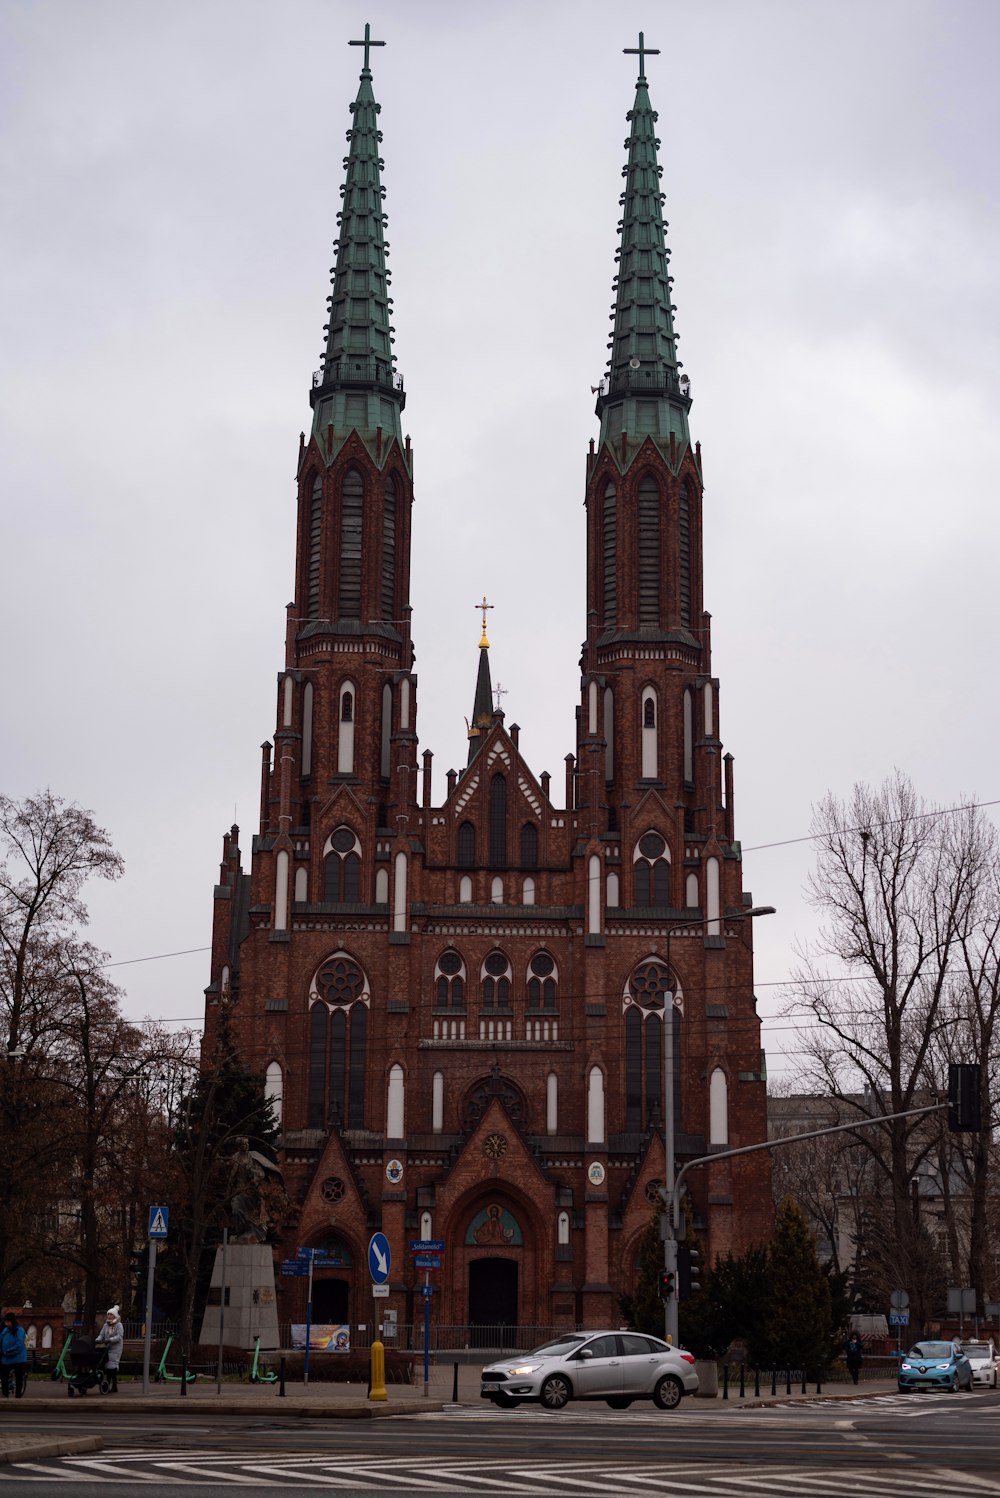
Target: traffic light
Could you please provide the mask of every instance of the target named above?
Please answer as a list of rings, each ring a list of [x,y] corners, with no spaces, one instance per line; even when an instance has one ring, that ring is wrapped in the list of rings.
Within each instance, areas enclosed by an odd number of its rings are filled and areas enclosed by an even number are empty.
[[[700,1290],[701,1286],[698,1276],[700,1271],[700,1253],[698,1249],[681,1242],[678,1246],[678,1276],[679,1298],[683,1299]]]
[[[951,1132],[978,1132],[982,1129],[981,1110],[981,1070],[978,1064],[950,1063],[949,1068],[948,1101],[948,1127]]]
[[[675,1295],[676,1287],[676,1276],[674,1271],[664,1269],[659,1272],[659,1288],[660,1298],[665,1301],[670,1300]]]

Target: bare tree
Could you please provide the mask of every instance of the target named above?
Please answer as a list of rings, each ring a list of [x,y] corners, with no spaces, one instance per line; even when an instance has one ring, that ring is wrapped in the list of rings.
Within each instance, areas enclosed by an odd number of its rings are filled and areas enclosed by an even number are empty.
[[[7,1051],[17,1056],[30,1009],[37,1027],[45,1018],[59,946],[78,928],[87,925],[88,916],[81,892],[89,877],[118,879],[124,870],[122,860],[90,813],[55,796],[48,789],[19,803],[0,795],[0,954],[3,964],[0,981],[7,1025]]]
[[[883,1177],[893,1235],[893,1261],[915,1299],[914,1318],[923,1323],[930,1308],[921,1301],[930,1279],[923,1249],[925,1235],[914,1232],[911,1181],[918,1166],[934,1145],[938,1130],[921,1118],[889,1118],[935,1100],[928,1090],[928,1069],[936,1035],[951,1022],[957,967],[977,920],[976,895],[988,860],[981,815],[943,812],[919,802],[909,781],[899,772],[875,791],[858,784],[846,803],[829,794],[816,811],[812,828],[818,844],[816,870],[809,882],[810,901],[825,918],[818,938],[803,954],[789,1009],[814,1021],[807,1040],[803,1079],[844,1106],[846,1116],[885,1118],[881,1127],[859,1130],[856,1139],[868,1150]]]

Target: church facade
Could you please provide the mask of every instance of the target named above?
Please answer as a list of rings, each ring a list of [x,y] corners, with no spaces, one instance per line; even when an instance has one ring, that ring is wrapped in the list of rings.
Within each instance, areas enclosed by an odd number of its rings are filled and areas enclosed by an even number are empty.
[[[753,989],[751,905],[735,833],[732,762],[720,739],[720,700],[702,594],[702,457],[689,436],[690,387],[678,364],[655,129],[641,51],[625,166],[610,364],[596,401],[600,427],[586,460],[587,577],[579,702],[563,786],[533,772],[492,697],[485,607],[466,766],[435,787],[430,751],[420,752],[410,604],[411,448],[400,423],[406,395],[394,362],[384,239],[381,139],[367,42],[353,106],[322,369],[312,378],[312,429],[299,440],[296,570],[277,688],[275,736],[263,746],[259,826],[247,851],[235,826],[226,834],[216,897],[206,1036],[225,1004],[247,1062],[266,1074],[282,1128],[282,1168],[294,1211],[280,1255],[308,1246],[326,1251],[313,1290],[313,1321],[370,1326],[374,1318],[367,1246],[374,1231],[386,1234],[392,1254],[388,1297],[375,1302],[406,1324],[422,1319],[423,1285],[433,1282],[432,1321],[440,1327],[539,1329],[619,1324],[618,1296],[634,1287],[639,1241],[660,1201],[670,1098],[676,1163],[766,1139],[766,1087]],[[764,1153],[715,1161],[690,1172],[687,1220],[707,1257],[766,1241],[771,1231],[770,1159]],[[305,1281],[279,1280],[280,1321],[305,1321]],[[440,1241],[439,1268],[421,1271],[412,1243]]]

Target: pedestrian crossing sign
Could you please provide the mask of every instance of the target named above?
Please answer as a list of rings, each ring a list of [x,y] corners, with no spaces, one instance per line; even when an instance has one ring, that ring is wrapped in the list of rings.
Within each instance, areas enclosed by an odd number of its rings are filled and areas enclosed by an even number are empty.
[[[165,1206],[150,1206],[149,1214],[148,1239],[166,1239],[168,1235],[168,1228],[169,1208]]]

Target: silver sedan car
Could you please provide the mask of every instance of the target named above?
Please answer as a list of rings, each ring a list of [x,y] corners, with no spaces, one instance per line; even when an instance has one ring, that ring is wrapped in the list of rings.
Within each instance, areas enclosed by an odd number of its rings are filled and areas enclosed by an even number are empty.
[[[527,1353],[484,1367],[481,1377],[481,1397],[505,1409],[530,1401],[539,1403],[544,1410],[561,1410],[571,1399],[604,1400],[612,1409],[625,1409],[637,1399],[651,1399],[661,1410],[675,1409],[684,1395],[697,1392],[698,1381],[693,1354],[673,1347],[651,1335],[622,1331],[569,1332]]]

